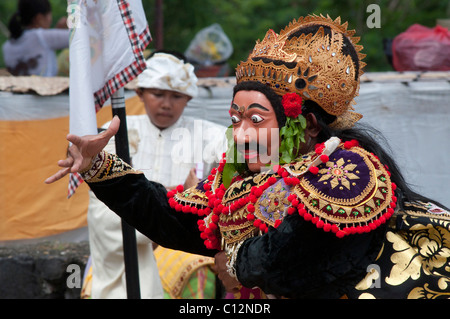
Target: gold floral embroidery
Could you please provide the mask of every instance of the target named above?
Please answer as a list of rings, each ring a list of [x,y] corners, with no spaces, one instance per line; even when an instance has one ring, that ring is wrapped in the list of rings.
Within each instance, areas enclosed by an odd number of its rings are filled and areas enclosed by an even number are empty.
[[[377,298],[373,295],[369,293],[365,293],[361,294],[358,298],[359,299],[375,299]]]
[[[121,159],[115,154],[111,154],[105,151],[102,151],[94,158],[92,162],[90,167],[85,170],[80,172],[81,177],[88,183],[95,183],[104,181],[123,176],[129,174],[143,174],[143,173],[134,169],[128,164]]]
[[[321,219],[337,224],[342,228],[346,226],[358,226],[364,223],[370,223],[388,208],[392,199],[392,184],[387,171],[380,161],[372,154],[359,147],[355,147],[348,150],[338,157],[330,159],[319,171],[319,176],[317,181],[306,175],[300,179],[300,184],[294,187],[292,192],[296,194],[301,202],[305,205],[305,208]],[[368,176],[369,180],[365,181],[358,176],[359,172],[357,163],[351,159],[355,154],[360,156],[361,166],[369,170]],[[341,197],[326,188],[321,189],[322,184],[330,180],[331,190],[339,186],[339,192],[342,191],[353,195],[345,197]],[[339,180],[339,176],[344,176],[346,177]]]
[[[278,182],[275,187],[265,194],[263,196],[264,199],[259,203],[263,206],[268,207],[267,211],[270,215],[275,212],[274,217],[276,219],[280,219],[285,210],[286,206],[290,205],[290,203],[286,196],[287,190],[282,188],[282,182]]]
[[[225,193],[223,200],[224,203],[229,203],[246,195],[250,193],[252,186],[259,186],[266,182],[271,175],[267,172],[262,173],[254,175],[233,183],[229,186]]]
[[[184,205],[190,205],[199,207],[201,206],[206,207],[208,204],[208,198],[205,194],[204,191],[200,190],[195,186],[194,186],[190,188],[181,193],[177,193],[174,195],[174,199],[178,202]]]
[[[349,180],[360,179],[357,175],[352,172],[357,166],[356,164],[349,164],[345,165],[345,160],[342,158],[335,162],[329,161],[326,164],[326,168],[319,170],[319,174],[323,174],[322,175],[318,182],[323,182],[331,179],[330,184],[333,189],[340,184],[344,186],[350,190],[350,184]]]
[[[364,279],[359,282],[355,287],[358,290],[366,290],[372,287],[373,283],[374,280],[378,280],[381,276],[377,268],[371,268],[367,273]]]
[[[423,287],[417,287],[412,290],[408,295],[407,298],[410,299],[431,299],[446,298],[450,298],[450,293],[448,292],[443,292],[435,291],[429,288],[429,284],[425,283]],[[447,289],[448,281],[449,281],[447,278],[446,283],[447,281],[445,288],[443,287],[438,287],[443,290]],[[444,280],[444,278],[440,278],[440,282]]]
[[[392,232],[387,232],[387,240],[393,244],[393,247],[396,252],[392,255],[391,260],[394,264],[389,276],[386,279],[386,283],[393,285],[400,285],[410,278],[414,280],[420,278],[422,268],[425,275],[435,274],[439,274],[439,269],[446,266],[448,272],[448,264],[450,257],[450,232],[445,228],[438,226],[433,227],[429,225],[425,228],[421,225],[413,225],[408,233],[402,231],[395,234]]]

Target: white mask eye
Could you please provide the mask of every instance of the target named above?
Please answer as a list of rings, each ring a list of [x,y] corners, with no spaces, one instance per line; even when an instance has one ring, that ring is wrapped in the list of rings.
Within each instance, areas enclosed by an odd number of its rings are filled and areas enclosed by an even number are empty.
[[[255,114],[256,115],[252,115],[251,118],[252,122],[254,123],[258,123],[262,121],[264,119],[260,116]]]
[[[233,124],[235,124],[239,122],[240,122],[240,118],[235,115],[233,115],[232,117],[231,115],[231,120]]]

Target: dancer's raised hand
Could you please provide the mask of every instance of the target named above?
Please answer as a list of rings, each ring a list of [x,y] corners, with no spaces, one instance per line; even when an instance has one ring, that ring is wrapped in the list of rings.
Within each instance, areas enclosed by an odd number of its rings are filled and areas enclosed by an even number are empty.
[[[117,132],[119,128],[120,122],[119,118],[115,116],[108,128],[108,129],[96,135],[88,135],[81,137],[76,135],[70,134],[67,135],[67,140],[73,144],[68,148],[67,158],[63,160],[59,160],[57,163],[62,169],[46,179],[45,183],[50,184],[62,178],[69,173],[75,173],[81,171],[89,166],[96,155],[101,152],[108,142]]]

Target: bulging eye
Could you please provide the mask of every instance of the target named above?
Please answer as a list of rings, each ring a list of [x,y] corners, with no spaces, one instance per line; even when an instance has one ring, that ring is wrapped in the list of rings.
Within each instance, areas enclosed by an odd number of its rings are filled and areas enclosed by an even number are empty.
[[[262,121],[264,119],[260,116],[255,114],[256,115],[252,115],[251,118],[252,122],[254,123],[258,123]]]
[[[235,115],[232,115],[231,118],[232,123],[235,124],[239,122],[240,122],[240,118]]]

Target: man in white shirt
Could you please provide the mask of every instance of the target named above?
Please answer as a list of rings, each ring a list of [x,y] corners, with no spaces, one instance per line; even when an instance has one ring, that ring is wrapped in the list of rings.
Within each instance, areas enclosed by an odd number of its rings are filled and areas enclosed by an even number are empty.
[[[219,161],[226,145],[226,140],[218,138],[224,135],[226,128],[211,122],[184,116],[183,111],[189,100],[198,95],[197,80],[192,65],[181,60],[171,54],[156,53],[147,62],[147,69],[139,75],[137,93],[144,103],[147,115],[127,116],[127,125],[132,165],[143,172],[151,180],[161,183],[169,188],[182,184],[186,186],[195,185],[199,178],[206,177],[210,171]],[[92,279],[91,298],[126,298],[125,272],[124,268],[121,223],[120,217],[113,213],[90,192],[90,202],[88,212],[88,221],[92,268]],[[136,231],[137,241],[141,298],[163,298],[163,291],[152,247],[152,242],[145,236]],[[113,138],[106,149],[110,151],[115,149]]]

